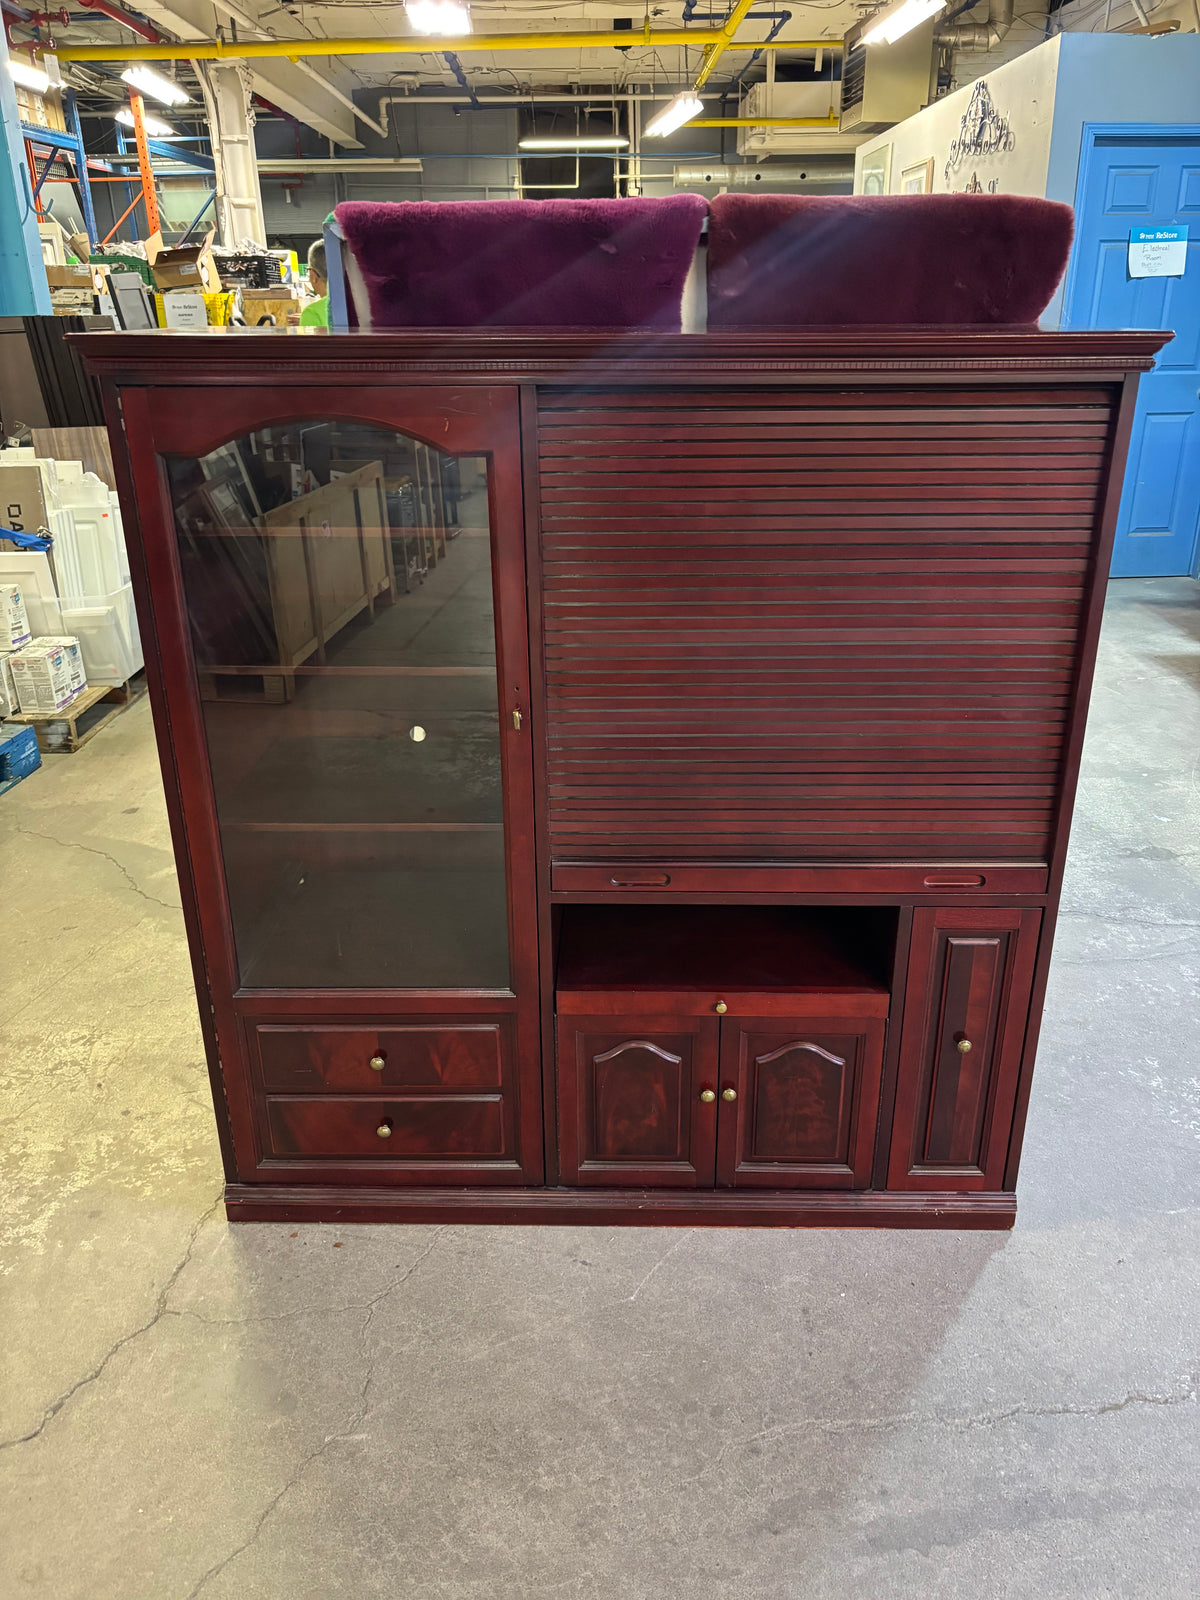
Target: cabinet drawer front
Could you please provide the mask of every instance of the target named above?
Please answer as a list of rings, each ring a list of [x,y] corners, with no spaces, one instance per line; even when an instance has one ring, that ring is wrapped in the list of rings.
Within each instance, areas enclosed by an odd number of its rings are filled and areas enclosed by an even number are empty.
[[[266,1152],[274,1158],[366,1158],[456,1162],[509,1160],[512,1154],[503,1100],[499,1095],[448,1097],[364,1098],[268,1097],[265,1103]]]
[[[509,1079],[513,1056],[509,1018],[441,1023],[433,1019],[375,1029],[330,1027],[314,1028],[261,1024],[254,1029],[263,1088],[268,1092],[328,1091],[378,1093],[383,1089],[500,1089]]]
[[[708,1186],[714,1181],[718,1018],[626,1016],[560,1017],[558,1024],[558,1071],[561,1171],[566,1183],[631,1187]]]
[[[1028,1013],[1041,912],[939,909],[915,913],[905,1006],[889,1177],[891,1188],[999,1188],[1002,1182]]]
[[[765,1017],[722,1021],[720,1133],[716,1179],[720,1185],[780,1188],[810,1187],[859,1188],[869,1185],[877,1119],[884,1026],[882,1021],[861,1022],[853,1018],[828,1016],[808,1019]]]

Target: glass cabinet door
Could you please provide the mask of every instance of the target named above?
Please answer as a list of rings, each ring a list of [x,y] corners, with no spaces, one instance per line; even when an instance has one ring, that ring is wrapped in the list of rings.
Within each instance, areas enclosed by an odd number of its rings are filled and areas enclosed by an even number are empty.
[[[498,676],[487,458],[446,454],[410,436],[375,425],[314,420],[251,431],[201,457],[167,456],[165,461],[241,986],[253,989],[504,989],[511,985],[500,728],[508,713]]]

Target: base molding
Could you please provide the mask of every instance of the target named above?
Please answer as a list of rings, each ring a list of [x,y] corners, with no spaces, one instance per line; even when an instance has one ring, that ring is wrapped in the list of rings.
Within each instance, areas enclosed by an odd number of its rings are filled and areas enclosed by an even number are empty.
[[[1016,1197],[1011,1193],[788,1191],[691,1191],[541,1188],[525,1190],[361,1187],[340,1185],[260,1185],[231,1183],[225,1189],[227,1218],[232,1222],[429,1223],[764,1227],[875,1227],[1010,1230],[1016,1217]]]

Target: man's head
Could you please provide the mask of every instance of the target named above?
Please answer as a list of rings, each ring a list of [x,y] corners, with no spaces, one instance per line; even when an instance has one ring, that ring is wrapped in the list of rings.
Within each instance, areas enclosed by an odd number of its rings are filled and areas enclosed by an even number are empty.
[[[325,244],[321,239],[311,245],[307,254],[308,274],[310,290],[318,297],[322,297],[327,293],[328,285]]]

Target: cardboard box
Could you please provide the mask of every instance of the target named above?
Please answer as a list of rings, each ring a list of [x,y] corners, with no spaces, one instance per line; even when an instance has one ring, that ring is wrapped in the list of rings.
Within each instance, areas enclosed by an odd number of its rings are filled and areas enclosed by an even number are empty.
[[[18,714],[19,708],[10,662],[13,651],[0,650],[0,719],[7,718]]]
[[[247,290],[242,291],[242,313],[247,326],[257,326],[268,316],[274,317],[275,326],[285,326],[298,320],[303,305],[299,297],[288,294],[281,286],[280,292]]]
[[[91,243],[86,232],[82,232],[68,236],[67,244],[71,253],[77,257],[80,262],[89,262],[91,255]]]
[[[222,287],[211,248],[215,233],[211,229],[199,245],[170,249],[162,248],[161,235],[156,234],[145,244],[155,287],[163,291],[184,288],[209,292],[219,292]]]
[[[60,289],[73,289],[93,293],[103,291],[107,286],[107,266],[84,262],[64,265],[47,264],[46,270],[48,284],[51,290]]]
[[[40,635],[31,640],[30,649],[46,646],[61,646],[67,653],[71,687],[73,694],[77,694],[87,687],[87,681],[80,642],[77,637],[66,635],[57,636],[49,635]]]
[[[61,645],[29,644],[12,655],[10,662],[17,699],[22,715],[39,715],[53,714],[66,708],[79,691],[73,684],[70,652]]]
[[[41,766],[41,755],[37,742],[35,730],[30,727],[12,726],[0,728],[0,793],[5,792],[22,779]]]
[[[11,651],[26,647],[31,637],[27,613],[20,586],[12,584],[2,584],[0,588],[0,647]]]

